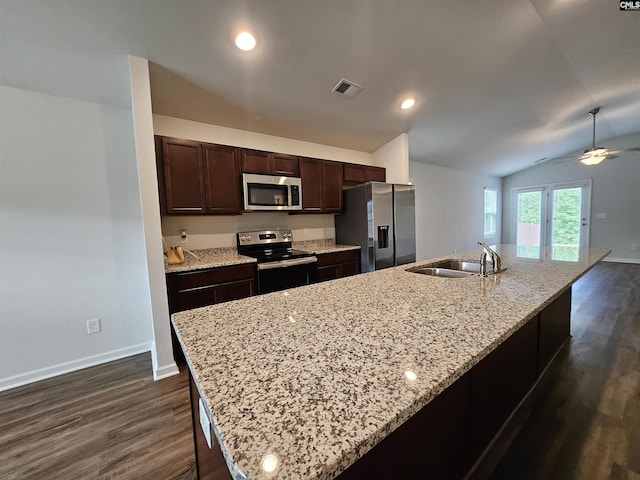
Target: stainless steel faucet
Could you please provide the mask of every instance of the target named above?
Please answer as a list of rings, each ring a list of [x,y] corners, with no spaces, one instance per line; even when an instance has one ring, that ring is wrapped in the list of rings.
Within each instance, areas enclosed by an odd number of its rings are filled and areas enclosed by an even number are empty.
[[[483,242],[478,242],[478,244],[482,246],[486,252],[483,251],[481,257],[481,274],[485,277],[487,274],[486,255],[487,252],[491,257],[493,264],[493,273],[497,273],[501,271],[501,258],[496,252]]]

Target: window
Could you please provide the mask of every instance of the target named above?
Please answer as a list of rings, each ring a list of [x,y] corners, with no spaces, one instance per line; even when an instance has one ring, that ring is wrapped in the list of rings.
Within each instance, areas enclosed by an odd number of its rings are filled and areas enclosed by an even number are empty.
[[[484,238],[494,237],[497,233],[497,190],[493,188],[484,188]]]

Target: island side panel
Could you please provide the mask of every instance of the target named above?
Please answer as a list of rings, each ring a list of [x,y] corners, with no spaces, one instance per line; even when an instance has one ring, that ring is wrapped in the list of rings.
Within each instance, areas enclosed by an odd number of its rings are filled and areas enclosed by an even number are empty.
[[[481,361],[471,370],[470,396],[471,400],[471,457],[474,462],[487,447],[513,411],[535,383],[537,376],[537,360],[539,320],[537,315],[528,322]]]
[[[191,372],[189,372],[189,382],[192,416],[192,425],[194,437],[196,466],[199,480],[231,480],[232,477],[228,469],[215,435],[211,431],[212,448],[210,449],[205,438],[200,422],[199,407],[199,402],[200,396],[192,377]]]
[[[414,478],[461,479],[469,468],[469,373],[459,379],[350,467],[337,477],[337,480],[384,480],[396,478]]]
[[[541,375],[544,370],[552,360],[557,352],[570,336],[570,327],[571,305],[572,291],[570,287],[540,313],[539,351],[538,354],[538,375]]]

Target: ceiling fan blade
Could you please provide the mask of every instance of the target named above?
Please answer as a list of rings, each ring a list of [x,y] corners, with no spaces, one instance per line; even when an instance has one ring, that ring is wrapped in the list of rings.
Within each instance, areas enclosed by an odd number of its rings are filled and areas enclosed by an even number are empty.
[[[640,147],[633,147],[633,148],[614,150],[610,150],[609,153],[610,154],[616,155],[621,153],[630,152],[640,152]]]
[[[548,165],[558,164],[568,162],[574,160],[578,161],[579,157],[578,155],[571,155],[565,156],[552,158],[548,159],[546,158],[540,159],[535,161],[534,164],[539,165],[543,164]]]

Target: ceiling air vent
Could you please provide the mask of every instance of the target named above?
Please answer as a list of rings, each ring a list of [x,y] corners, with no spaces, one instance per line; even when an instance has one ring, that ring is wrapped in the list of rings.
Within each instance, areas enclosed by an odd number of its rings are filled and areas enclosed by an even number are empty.
[[[335,86],[331,92],[348,98],[354,98],[364,87],[349,80],[341,79]]]

